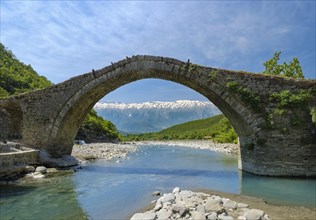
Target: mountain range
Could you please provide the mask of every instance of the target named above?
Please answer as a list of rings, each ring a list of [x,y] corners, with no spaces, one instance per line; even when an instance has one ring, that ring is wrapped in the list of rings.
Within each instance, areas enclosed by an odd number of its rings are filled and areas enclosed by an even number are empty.
[[[123,133],[138,133],[157,132],[174,125],[194,120],[202,119],[210,117],[221,113],[217,107],[210,102],[195,101],[187,100],[180,100],[173,102],[159,102],[161,101],[138,103],[120,103],[98,102],[94,107],[98,114],[107,120],[109,120],[116,125],[117,129]]]

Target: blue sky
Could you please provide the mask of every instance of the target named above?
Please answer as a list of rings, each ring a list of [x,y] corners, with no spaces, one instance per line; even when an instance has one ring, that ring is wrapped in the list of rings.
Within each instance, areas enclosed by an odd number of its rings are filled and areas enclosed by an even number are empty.
[[[31,65],[40,74],[45,76],[54,83],[59,83],[71,77],[110,65],[110,63],[123,59],[127,56],[139,54],[146,54],[172,57],[185,61],[189,58],[194,63],[218,68],[256,72],[263,71],[263,62],[272,57],[275,51],[282,51],[280,62],[290,62],[293,57],[298,57],[301,63],[305,77],[315,79],[315,12],[316,8],[315,1],[160,1],[44,1],[11,1],[1,0],[1,42],[9,49],[23,62]],[[172,101],[179,99],[191,99],[204,100],[205,98],[185,87],[167,81],[153,80],[143,80],[120,88],[104,98],[105,101],[136,102],[160,100]]]

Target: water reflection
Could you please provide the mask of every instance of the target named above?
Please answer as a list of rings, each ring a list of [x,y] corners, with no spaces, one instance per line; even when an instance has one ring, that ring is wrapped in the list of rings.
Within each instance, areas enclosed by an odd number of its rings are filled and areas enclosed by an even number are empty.
[[[70,177],[64,177],[53,178],[42,182],[32,183],[24,183],[23,186],[19,185],[0,185],[0,219],[67,219],[87,219],[82,209],[78,204],[74,184]]]
[[[241,195],[242,194],[263,198],[268,201],[268,203],[276,204],[301,205],[312,208],[316,207],[316,179],[294,178],[287,178],[267,177],[259,176],[244,172],[239,171],[239,183]]]
[[[224,154],[219,154],[219,160],[222,166],[229,168],[234,167],[238,166],[237,165],[237,159],[236,155]]]

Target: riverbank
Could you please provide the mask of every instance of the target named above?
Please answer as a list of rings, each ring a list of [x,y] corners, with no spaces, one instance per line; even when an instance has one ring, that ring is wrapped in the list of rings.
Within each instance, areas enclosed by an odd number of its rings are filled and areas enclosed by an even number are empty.
[[[166,141],[144,141],[130,142],[132,143],[140,146],[145,145],[152,145],[156,146],[158,145],[171,146],[176,146],[187,147],[197,149],[202,149],[232,154],[237,154],[238,150],[238,146],[237,144],[227,143],[216,143],[210,140],[170,140]]]
[[[194,192],[186,190],[182,190],[178,187],[173,190],[173,193],[167,193],[160,197],[155,202],[140,210],[131,217],[131,220],[148,219],[172,218],[179,219],[237,219],[241,220],[246,219],[258,219],[267,220],[271,219],[276,220],[298,220],[315,220],[316,216],[316,209],[311,209],[299,206],[287,206],[268,204],[265,200],[258,198],[237,194],[226,193],[206,190],[197,190],[200,192]]]
[[[301,206],[294,206],[274,204],[269,203],[263,199],[244,195],[227,193],[205,190],[197,190],[205,193],[215,195],[222,197],[228,198],[236,202],[240,203],[240,202],[248,204],[249,206],[253,208],[262,210],[268,213],[269,217],[274,220],[316,220],[316,208],[308,208]]]
[[[124,144],[104,143],[90,143],[92,144],[74,145],[73,147],[72,154],[70,154],[80,160],[104,159],[108,160],[125,158],[129,152],[130,153],[136,151],[137,147],[135,144]]]
[[[108,160],[125,158],[128,154],[137,150],[138,146],[147,146],[149,145],[154,146],[158,146],[160,145],[173,147],[174,146],[188,147],[189,148],[211,150],[211,151],[222,152],[232,154],[237,154],[238,144],[222,143],[216,143],[212,141],[206,140],[173,140],[171,141],[142,141],[121,143],[117,144],[113,143],[95,143],[79,145],[77,144],[73,146],[72,155],[73,156],[81,160],[102,159]]]

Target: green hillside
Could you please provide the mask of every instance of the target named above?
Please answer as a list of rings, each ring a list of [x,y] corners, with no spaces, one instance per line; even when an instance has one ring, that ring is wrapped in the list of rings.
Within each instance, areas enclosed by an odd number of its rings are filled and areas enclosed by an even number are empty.
[[[32,65],[27,65],[19,61],[12,52],[6,49],[4,45],[0,43],[0,99],[11,95],[15,95],[31,91],[37,89],[42,89],[53,84],[43,76],[38,75],[38,73],[30,66]],[[87,116],[78,132],[76,139],[83,139],[89,142],[112,141],[117,141],[119,138],[119,134],[114,125],[110,122],[105,120],[101,117],[92,109]]]
[[[109,121],[103,119],[101,116],[97,115],[97,113],[93,108],[86,117],[79,130],[76,139],[79,140],[86,140],[84,141],[88,143],[101,142],[115,142],[119,140],[120,139],[119,134],[114,124]]]
[[[197,120],[181,124],[176,125],[158,132],[151,133],[137,134],[130,134],[122,138],[126,141],[151,140],[173,140],[196,139],[211,139],[218,142],[223,143],[237,143],[237,135],[234,130],[227,118],[221,114],[207,119]]]
[[[32,65],[27,65],[19,61],[14,55],[11,51],[5,49],[4,45],[0,43],[0,98],[5,97],[10,95],[14,95],[30,91],[35,89],[39,89],[44,88],[53,84],[43,76],[39,76],[36,72],[31,66]]]

